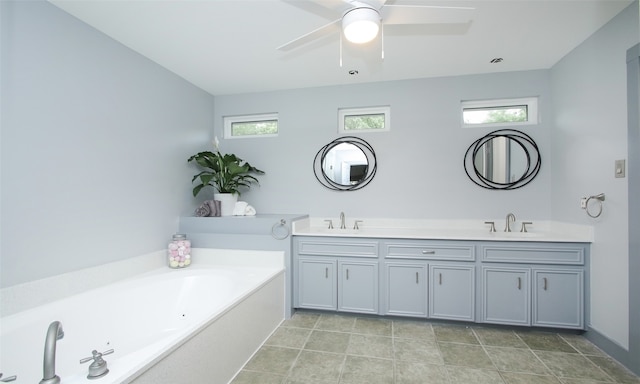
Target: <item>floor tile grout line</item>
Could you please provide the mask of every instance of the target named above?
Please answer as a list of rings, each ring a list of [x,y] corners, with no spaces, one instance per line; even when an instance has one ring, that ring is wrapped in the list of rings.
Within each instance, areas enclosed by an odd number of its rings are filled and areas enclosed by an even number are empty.
[[[500,371],[494,360],[494,359],[491,358],[491,356],[486,349],[485,345],[482,342],[476,331],[475,327],[470,327],[470,329],[472,333],[476,339],[487,357],[491,361],[492,365],[497,372],[499,373]],[[506,382],[502,376],[503,375],[500,375],[501,379]]]
[[[290,380],[292,375],[293,370],[297,363],[303,350],[304,350],[304,347],[311,337],[312,333],[313,333],[313,329],[311,329],[305,340],[300,348],[296,357],[293,361],[286,374],[283,380],[283,384]],[[319,316],[318,318],[314,324],[314,326],[318,323],[319,319]]]
[[[611,379],[612,384],[613,383],[617,383],[617,380],[609,374],[596,364],[584,354],[581,350],[574,346],[560,334],[558,334],[559,337],[568,344],[575,350],[577,351],[577,353],[598,369],[603,373],[604,373],[607,378]]]

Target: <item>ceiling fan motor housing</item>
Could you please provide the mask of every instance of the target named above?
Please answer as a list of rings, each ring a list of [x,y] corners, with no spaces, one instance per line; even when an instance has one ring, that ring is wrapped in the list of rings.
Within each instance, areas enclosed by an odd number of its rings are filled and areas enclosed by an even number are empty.
[[[358,44],[366,43],[374,39],[377,35],[380,28],[381,18],[380,14],[376,9],[369,7],[358,7],[349,10],[344,15],[342,19],[342,27],[345,38],[349,41]]]

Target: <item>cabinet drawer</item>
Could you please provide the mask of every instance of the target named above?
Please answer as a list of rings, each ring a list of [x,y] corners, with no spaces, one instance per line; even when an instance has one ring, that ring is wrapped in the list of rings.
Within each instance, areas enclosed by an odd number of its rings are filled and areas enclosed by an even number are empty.
[[[383,246],[384,257],[388,259],[402,258],[403,259],[421,259],[444,260],[450,260],[475,261],[475,247],[471,244],[461,244],[447,243],[449,244],[430,242],[415,242],[411,243],[407,242],[399,243],[385,242]]]
[[[357,257],[374,258],[378,257],[378,242],[356,241],[341,242],[337,241],[317,241],[305,240],[299,242],[297,251],[299,255],[337,256]]]
[[[559,246],[547,245],[543,246],[538,244],[524,245],[490,244],[480,245],[481,259],[485,262],[518,263],[537,264],[551,264],[580,265],[584,265],[584,247],[578,246]]]

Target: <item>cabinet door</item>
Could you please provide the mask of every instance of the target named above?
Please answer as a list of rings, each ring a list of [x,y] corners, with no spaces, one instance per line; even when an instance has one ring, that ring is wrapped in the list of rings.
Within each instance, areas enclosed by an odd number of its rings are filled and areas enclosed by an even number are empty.
[[[532,326],[572,328],[581,329],[584,327],[583,315],[584,312],[583,307],[584,298],[583,288],[583,270],[540,270],[534,269],[533,312]]]
[[[387,262],[385,265],[385,278],[386,282],[385,303],[385,314],[390,315],[398,315],[420,317],[427,317],[426,264],[414,264],[395,262]]]
[[[519,268],[511,268],[483,267],[483,322],[490,323],[522,325],[530,325],[530,304],[529,277],[530,273],[529,269]]]
[[[340,274],[338,288],[338,310],[350,312],[369,313],[378,313],[378,262],[355,262],[338,260]]]
[[[429,316],[435,318],[457,320],[474,321],[475,317],[475,277],[475,266],[453,265],[430,265],[429,304]]]
[[[298,306],[302,308],[308,308],[337,310],[337,299],[336,288],[337,284],[336,277],[336,264],[335,260],[316,258],[306,258],[300,257],[298,261]]]

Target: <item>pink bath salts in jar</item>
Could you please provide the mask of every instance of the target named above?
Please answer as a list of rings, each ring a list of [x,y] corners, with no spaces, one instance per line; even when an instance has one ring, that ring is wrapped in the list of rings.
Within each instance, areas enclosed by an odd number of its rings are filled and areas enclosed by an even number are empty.
[[[191,245],[185,234],[174,234],[172,240],[168,245],[168,266],[171,268],[183,268],[189,266],[191,262],[191,258],[190,254],[191,250]]]

